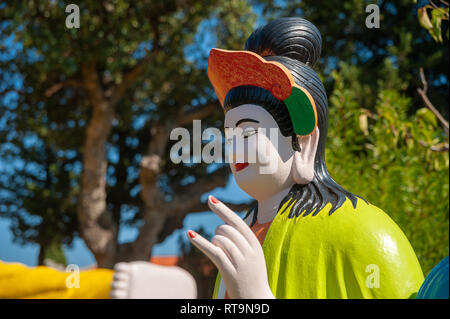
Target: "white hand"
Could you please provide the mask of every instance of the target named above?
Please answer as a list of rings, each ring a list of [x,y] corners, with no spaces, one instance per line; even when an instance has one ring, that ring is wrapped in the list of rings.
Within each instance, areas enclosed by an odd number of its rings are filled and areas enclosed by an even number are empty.
[[[237,299],[237,298],[254,299],[274,298],[268,283],[266,265],[263,250],[257,238],[245,222],[237,215],[225,205],[213,197],[209,195],[208,204],[212,211],[216,213],[226,224],[217,227],[215,235],[210,242],[200,235],[192,231],[188,232],[190,241],[194,245],[210,258],[220,271],[225,284],[226,289],[230,298]]]

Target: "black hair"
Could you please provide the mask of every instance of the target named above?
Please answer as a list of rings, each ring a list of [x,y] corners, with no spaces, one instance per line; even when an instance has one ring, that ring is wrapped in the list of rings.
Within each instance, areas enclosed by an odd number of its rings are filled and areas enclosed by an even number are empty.
[[[293,185],[288,194],[280,203],[280,207],[288,201],[291,201],[286,207],[294,203],[290,211],[289,218],[312,215],[314,216],[329,203],[331,204],[330,215],[344,203],[347,197],[355,208],[359,197],[346,190],[334,181],[327,170],[325,162],[325,146],[328,124],[328,103],[325,89],[320,79],[313,69],[320,56],[322,39],[319,30],[310,22],[302,18],[292,17],[277,19],[255,30],[248,39],[245,45],[245,50],[254,52],[262,56],[266,61],[275,61],[284,65],[291,73],[296,83],[307,89],[314,99],[318,117],[319,139],[314,166],[314,178],[310,183],[303,185],[297,184]],[[253,86],[240,86],[232,89],[227,93],[224,103],[225,112],[243,104],[256,104],[265,108],[274,118],[284,136],[292,136],[293,150],[300,151],[289,113],[284,102],[274,97],[269,90]],[[257,220],[257,204],[249,210],[246,217],[254,210],[253,223]],[[280,214],[284,213],[285,209]]]

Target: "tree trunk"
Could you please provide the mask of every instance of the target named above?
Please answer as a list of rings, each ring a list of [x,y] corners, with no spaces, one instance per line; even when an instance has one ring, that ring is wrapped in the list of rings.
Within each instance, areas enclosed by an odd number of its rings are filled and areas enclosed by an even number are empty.
[[[46,248],[44,244],[40,244],[40,247],[38,259],[38,266],[44,265],[45,255]]]
[[[143,203],[143,224],[139,231],[139,235],[134,242],[119,245],[117,241],[118,227],[114,220],[113,214],[107,209],[106,194],[106,180],[107,162],[105,149],[107,140],[111,132],[114,115],[114,107],[129,86],[138,78],[146,64],[148,59],[144,59],[123,76],[124,79],[119,86],[109,91],[104,91],[99,81],[95,64],[89,62],[82,66],[83,86],[86,90],[93,112],[85,133],[85,142],[83,152],[83,167],[77,211],[81,230],[81,234],[87,246],[94,255],[99,267],[112,268],[118,261],[131,261],[136,260],[149,261],[151,255],[152,247],[163,237],[181,226],[184,217],[188,212],[203,211],[207,206],[200,202],[201,193],[226,184],[226,175],[216,172],[211,176],[198,181],[193,185],[189,185],[174,199],[170,202],[166,202],[165,197],[159,188],[157,181],[160,174],[161,164],[169,137],[172,128],[186,124],[192,119],[204,118],[214,110],[211,104],[185,115],[183,109],[177,118],[185,120],[179,123],[173,118],[164,123],[154,123],[151,129],[151,139],[147,154],[141,159],[141,169],[139,180],[142,188],[140,196]],[[230,173],[227,167],[226,174]]]
[[[97,72],[94,64],[88,64],[82,68],[85,86],[88,92],[88,96],[93,108],[92,116],[85,132],[85,142],[83,152],[83,170],[81,178],[81,186],[77,208],[79,221],[81,228],[81,234],[87,246],[95,256],[98,266],[106,268],[112,268],[114,264],[114,258],[117,247],[117,229],[112,214],[107,210],[106,195],[106,172],[107,168],[106,149],[106,143],[111,131],[114,114],[113,107],[104,96],[103,92],[98,82]]]
[[[169,138],[170,130],[170,126],[161,124],[153,126],[151,130],[152,139],[149,146],[147,155],[143,156],[141,163],[139,179],[142,188],[140,196],[144,204],[143,211],[143,224],[140,229],[137,239],[133,243],[127,244],[122,246],[119,258],[126,261],[137,260],[149,261],[151,254],[152,248],[157,242],[159,233],[163,230],[166,220],[170,213],[165,204],[164,196],[161,192],[157,185],[157,179],[160,172],[160,167],[166,144]]]

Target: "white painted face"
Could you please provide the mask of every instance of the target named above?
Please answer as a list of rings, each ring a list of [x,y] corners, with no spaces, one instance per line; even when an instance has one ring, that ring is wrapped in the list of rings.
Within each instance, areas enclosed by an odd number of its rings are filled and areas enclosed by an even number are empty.
[[[293,171],[292,171],[295,152],[292,147],[292,137],[282,135],[277,123],[269,112],[259,105],[249,104],[245,104],[234,108],[226,112],[224,126],[227,134],[227,128],[232,129],[240,128],[244,137],[243,144],[236,143],[236,139],[229,145],[231,153],[230,162],[231,169],[237,183],[245,192],[257,200],[264,200],[291,186],[295,183]],[[253,157],[249,154],[256,154]]]

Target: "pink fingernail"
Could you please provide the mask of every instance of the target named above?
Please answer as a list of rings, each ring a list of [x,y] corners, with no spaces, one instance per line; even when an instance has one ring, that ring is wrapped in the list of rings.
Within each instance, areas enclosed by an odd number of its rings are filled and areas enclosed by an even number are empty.
[[[194,231],[190,230],[188,232],[189,237],[192,238],[193,238],[197,235]]]
[[[210,199],[212,203],[217,204],[219,203],[219,200],[214,197],[215,196],[210,195]]]

